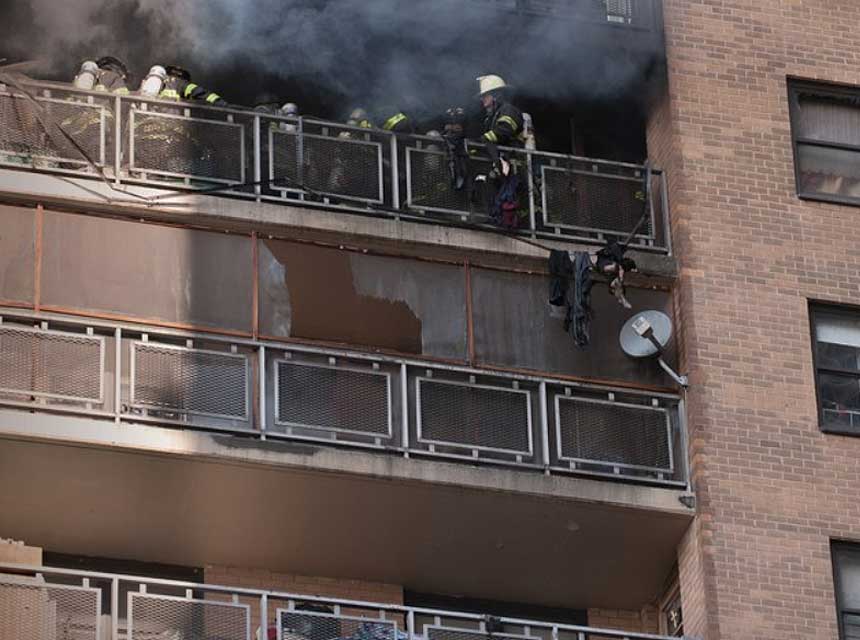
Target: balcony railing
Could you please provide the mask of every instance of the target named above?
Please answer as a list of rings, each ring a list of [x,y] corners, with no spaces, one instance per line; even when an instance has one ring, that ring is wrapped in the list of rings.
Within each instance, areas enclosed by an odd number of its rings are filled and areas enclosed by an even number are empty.
[[[62,84],[28,83],[22,86],[33,99],[10,87],[0,90],[0,165],[107,180],[112,185],[150,185],[170,190],[201,191],[262,201],[450,225],[498,228],[492,221],[486,182],[470,179],[461,190],[452,189],[444,140],[436,137],[404,136],[308,118],[281,118],[252,111],[76,91]],[[602,243],[608,238],[630,238],[633,248],[671,254],[665,179],[663,172],[644,166],[521,149],[505,149],[519,180],[516,234],[588,243]],[[486,174],[491,166],[481,145],[468,143],[470,177]],[[150,202],[169,203],[170,193],[150,197]],[[130,198],[128,194],[117,193],[116,199]]]
[[[586,475],[668,486],[686,486],[685,435],[677,396],[389,356],[101,322],[12,310],[0,312],[0,405],[63,413],[78,413],[115,422],[147,423],[210,431],[225,431],[267,439],[300,440],[335,446],[370,449],[401,456],[461,460],[474,464],[506,465],[536,472]]]
[[[174,640],[192,638],[199,640],[250,640],[272,638],[288,640],[670,640],[662,636],[530,620],[488,617],[476,614],[292,594],[266,590],[230,587],[103,573],[14,565],[0,565],[0,637],[33,640]]]

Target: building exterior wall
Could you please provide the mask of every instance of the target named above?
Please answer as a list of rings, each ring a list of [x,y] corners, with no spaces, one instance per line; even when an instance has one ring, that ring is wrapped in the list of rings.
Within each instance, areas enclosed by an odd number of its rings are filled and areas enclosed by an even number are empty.
[[[588,609],[588,623],[591,627],[641,633],[659,633],[659,625],[656,610],[647,606],[639,611],[608,609]]]
[[[388,604],[403,604],[403,588],[399,585],[366,581],[337,579],[314,576],[305,576],[261,569],[215,565],[207,565],[204,569],[205,581],[210,584],[273,590],[287,593]]]
[[[855,256],[860,237],[857,208],[799,200],[796,195],[786,79],[792,77],[860,85],[860,4],[852,0],[755,0],[664,0],[669,95],[657,100],[648,140],[657,162],[668,169],[680,277],[675,294],[682,327],[682,364],[691,376],[688,413],[699,515],[678,555],[687,633],[710,639],[833,638],[838,637],[830,552],[830,539],[860,539],[860,506],[856,499],[859,439],[823,434],[818,425],[808,309],[809,299],[856,304],[860,278]]]

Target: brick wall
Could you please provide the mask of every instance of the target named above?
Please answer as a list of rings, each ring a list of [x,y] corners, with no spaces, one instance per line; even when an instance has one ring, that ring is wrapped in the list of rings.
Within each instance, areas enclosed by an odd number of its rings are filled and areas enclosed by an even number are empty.
[[[630,632],[647,633],[659,633],[659,624],[656,609],[650,608],[645,608],[640,611],[619,610],[611,609],[588,609],[588,625],[592,627]]]
[[[786,86],[787,75],[860,85],[860,3],[855,0],[663,0],[669,76],[668,90],[655,102],[649,136],[651,155],[669,171],[674,239],[682,267],[674,298],[680,310],[683,365],[691,376],[688,411],[699,515],[678,553],[687,632],[716,639],[835,639],[837,634],[829,545],[831,537],[860,540],[860,502],[855,498],[860,474],[860,439],[821,434],[818,428],[807,306],[810,298],[857,304],[860,300],[860,208],[801,201],[796,197]]]
[[[293,594],[370,602],[384,604],[403,604],[403,591],[401,586],[392,584],[296,575],[260,569],[207,565],[204,570],[204,579],[207,584],[277,591]],[[249,605],[253,631],[260,627],[260,606],[256,598],[240,598],[240,602]],[[277,609],[285,606],[285,602],[272,600],[267,608],[268,625],[273,627],[277,618]],[[355,609],[343,613],[358,616],[379,617],[376,611]],[[228,600],[230,598],[209,594],[206,599],[217,600]],[[405,628],[403,620],[394,615],[388,618],[397,621],[400,628]]]
[[[205,570],[205,581],[210,584],[273,590],[298,594],[392,604],[403,604],[403,591],[401,586],[392,584],[306,576],[268,571],[270,570],[206,565]]]

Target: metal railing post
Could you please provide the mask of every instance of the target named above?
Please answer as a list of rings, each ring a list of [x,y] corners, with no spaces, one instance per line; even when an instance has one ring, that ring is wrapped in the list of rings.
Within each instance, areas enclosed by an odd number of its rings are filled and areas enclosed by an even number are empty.
[[[686,490],[692,493],[691,467],[689,445],[689,440],[688,427],[686,415],[686,402],[687,392],[685,388],[682,392],[682,396],[677,405],[678,417],[678,421],[680,432],[680,450],[682,472],[684,473],[684,480],[686,484]]]
[[[122,333],[121,329],[117,327],[114,332],[115,344],[115,360],[114,383],[114,419],[116,424],[119,424],[121,420],[122,408],[121,387],[122,365],[121,355],[122,349]]]
[[[542,451],[542,455],[544,467],[547,473],[549,472],[550,463],[549,444],[549,424],[547,406],[547,390],[546,381],[541,381],[539,388],[540,415]]]
[[[407,613],[406,619],[407,629],[408,636],[409,640],[414,640],[415,636],[415,612],[410,609]]]
[[[259,405],[258,409],[259,413],[259,426],[262,440],[266,440],[266,430],[267,426],[266,421],[266,364],[266,346],[260,345],[258,351],[258,368],[259,378],[258,382],[259,388]]]
[[[261,194],[262,166],[261,143],[261,121],[259,115],[254,115],[253,133],[254,137],[254,192],[259,202]]]
[[[399,176],[400,172],[399,169],[397,136],[393,134],[391,136],[391,169],[392,191],[392,205],[394,209],[398,210],[400,209]]]
[[[260,595],[260,631],[259,640],[266,640],[268,637],[268,594],[264,593]]]
[[[119,640],[119,582],[118,578],[112,578],[111,583],[111,640]]]
[[[122,156],[122,128],[121,124],[122,114],[122,98],[118,94],[115,98],[115,105],[114,124],[115,128],[114,153],[114,184],[120,185],[120,176]],[[131,135],[131,131],[128,133]]]
[[[671,218],[669,212],[668,187],[666,175],[666,171],[661,171],[660,175],[661,185],[661,202],[665,242],[666,251],[669,256],[673,255],[671,222]]]
[[[297,143],[296,147],[297,153],[297,168],[298,186],[304,195],[305,189],[304,164],[304,126],[303,128],[304,119],[300,116],[298,119],[297,136]]]
[[[534,186],[533,163],[533,154],[527,151],[528,190],[529,194],[529,205],[530,227],[533,237],[536,233],[536,212]]]
[[[405,457],[409,458],[409,415],[408,392],[408,369],[406,363],[401,363],[401,430],[402,446]]]

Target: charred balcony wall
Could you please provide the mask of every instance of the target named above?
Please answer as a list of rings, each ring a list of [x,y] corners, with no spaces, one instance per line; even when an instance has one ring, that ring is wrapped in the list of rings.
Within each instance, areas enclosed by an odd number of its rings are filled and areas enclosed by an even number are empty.
[[[563,315],[547,305],[547,276],[460,261],[423,260],[294,242],[7,206],[0,212],[5,230],[0,255],[13,257],[0,284],[4,309],[0,353],[5,363],[4,404],[59,413],[79,413],[124,423],[148,423],[382,450],[401,455],[442,456],[539,469],[685,486],[684,438],[678,397],[658,366],[626,359],[617,344],[618,330],[632,313],[623,309],[605,289],[593,293],[596,315],[589,350],[577,350],[563,328]],[[630,296],[637,308],[660,308],[672,314],[668,291],[631,289]]]

